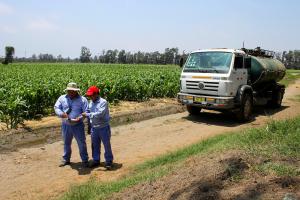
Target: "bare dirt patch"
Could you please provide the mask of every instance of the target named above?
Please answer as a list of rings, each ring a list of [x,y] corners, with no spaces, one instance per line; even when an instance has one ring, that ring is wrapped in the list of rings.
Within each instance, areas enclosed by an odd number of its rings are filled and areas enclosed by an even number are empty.
[[[256,158],[248,156],[242,152],[238,151],[229,151],[225,153],[215,153],[208,156],[196,156],[186,161],[186,163],[173,173],[158,180],[137,185],[122,192],[112,196],[111,199],[144,199],[159,200],[166,199],[170,200],[175,199],[199,199],[203,200],[236,199],[242,200],[255,199],[283,199],[286,194],[289,194],[299,198],[300,196],[300,178],[268,176],[264,176],[250,168],[257,162]]]

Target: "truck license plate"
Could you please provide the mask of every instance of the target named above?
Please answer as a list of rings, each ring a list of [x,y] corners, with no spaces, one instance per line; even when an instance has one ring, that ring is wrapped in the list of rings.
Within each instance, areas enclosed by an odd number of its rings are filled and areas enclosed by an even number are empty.
[[[194,101],[200,103],[204,102],[205,100],[205,98],[203,97],[195,97]]]

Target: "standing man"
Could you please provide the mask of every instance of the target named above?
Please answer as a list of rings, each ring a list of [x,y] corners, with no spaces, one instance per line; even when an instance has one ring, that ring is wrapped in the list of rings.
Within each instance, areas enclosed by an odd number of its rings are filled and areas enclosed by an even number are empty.
[[[92,86],[87,90],[86,95],[90,97],[91,101],[89,105],[89,112],[81,114],[87,117],[91,126],[92,153],[93,160],[90,164],[90,167],[96,167],[100,165],[100,156],[101,140],[103,144],[105,151],[104,155],[105,159],[105,168],[109,170],[112,168],[113,161],[113,157],[110,140],[111,136],[111,131],[109,121],[110,123],[110,117],[109,113],[108,102],[104,99],[99,96],[100,90],[96,86]]]
[[[76,83],[69,83],[65,90],[68,94],[60,96],[54,106],[55,112],[58,117],[62,118],[62,133],[64,144],[64,151],[62,163],[58,166],[62,167],[70,164],[71,153],[72,153],[71,147],[73,136],[76,140],[79,148],[80,155],[82,160],[83,167],[88,167],[88,156],[86,144],[86,140],[82,113],[86,113],[88,106],[88,102],[86,98],[79,95],[80,88],[79,90]]]

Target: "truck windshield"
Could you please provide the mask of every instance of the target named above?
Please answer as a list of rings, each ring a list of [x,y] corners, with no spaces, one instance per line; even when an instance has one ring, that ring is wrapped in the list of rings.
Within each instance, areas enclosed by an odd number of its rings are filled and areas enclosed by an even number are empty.
[[[229,70],[232,58],[232,53],[228,52],[197,52],[190,54],[190,55],[184,67],[184,72],[192,72],[211,73],[227,73]]]

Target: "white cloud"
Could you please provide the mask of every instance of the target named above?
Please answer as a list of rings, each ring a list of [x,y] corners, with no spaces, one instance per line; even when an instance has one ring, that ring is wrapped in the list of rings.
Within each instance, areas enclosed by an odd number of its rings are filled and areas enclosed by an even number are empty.
[[[33,20],[28,23],[26,27],[27,27],[27,29],[35,31],[54,31],[58,29],[58,26],[57,25],[53,23],[48,20],[44,19],[36,19],[38,20]]]
[[[1,2],[0,3],[0,15],[8,15],[13,13],[13,8],[10,6]]]

